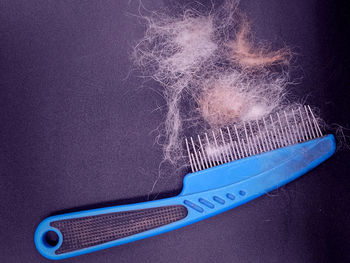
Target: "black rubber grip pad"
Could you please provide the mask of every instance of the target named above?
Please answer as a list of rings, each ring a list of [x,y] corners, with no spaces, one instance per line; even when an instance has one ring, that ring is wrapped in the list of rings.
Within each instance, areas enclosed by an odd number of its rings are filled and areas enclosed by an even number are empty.
[[[50,226],[59,229],[63,236],[63,242],[59,248],[55,253],[58,254],[74,251],[108,242],[129,236],[149,230],[180,220],[186,217],[188,213],[186,207],[179,205],[175,205],[173,206],[165,206],[161,207],[105,214],[64,220],[54,221],[50,223]]]

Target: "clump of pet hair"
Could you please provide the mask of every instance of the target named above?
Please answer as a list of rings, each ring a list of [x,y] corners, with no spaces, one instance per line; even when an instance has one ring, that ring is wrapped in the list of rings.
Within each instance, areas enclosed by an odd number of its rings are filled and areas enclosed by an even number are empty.
[[[245,69],[253,69],[267,67],[275,65],[280,65],[284,66],[289,64],[291,57],[291,50],[285,47],[275,51],[271,51],[268,47],[261,44],[256,44],[251,41],[252,37],[249,22],[245,19],[244,19],[238,32],[235,39],[228,42],[227,45],[229,51],[227,55],[229,59],[237,63],[241,67]]]
[[[261,118],[276,110],[282,109],[286,103],[284,99],[289,78],[288,71],[288,65],[290,58],[290,51],[286,48],[274,51],[263,45],[253,43],[249,25],[244,15],[237,7],[238,1],[233,0],[225,3],[215,10],[200,11],[193,9],[186,9],[180,14],[174,16],[158,13],[153,13],[147,16],[141,16],[146,26],[145,35],[135,47],[133,55],[136,64],[143,70],[144,74],[159,82],[164,88],[163,94],[167,104],[168,109],[160,136],[166,137],[163,143],[164,160],[176,165],[180,164],[183,156],[183,145],[184,131],[191,125],[191,131],[197,133],[224,125]],[[275,65],[284,65],[277,70],[270,66]],[[184,101],[194,102],[185,106]]]
[[[149,73],[151,77],[165,85],[172,85],[177,82],[187,78],[191,78],[205,61],[210,58],[218,47],[213,38],[215,29],[213,23],[213,17],[201,15],[191,10],[185,10],[181,16],[177,17],[172,17],[161,14],[154,13],[149,17],[143,17],[146,22],[146,30],[144,38],[135,46],[134,53],[135,63]],[[168,90],[168,86],[164,87]]]
[[[166,141],[163,146],[165,159],[175,164],[178,160],[182,152],[182,147],[180,143],[180,135],[182,128],[180,105],[181,98],[184,94],[184,90],[188,89],[193,76],[199,72],[203,63],[207,62],[217,49],[217,44],[213,39],[215,30],[212,17],[199,14],[193,10],[186,10],[180,17],[172,17],[154,13],[148,17],[144,17],[147,26],[144,38],[135,46],[134,54],[135,62],[150,76],[164,86],[164,96],[167,102],[168,110],[164,125],[164,130]]]
[[[264,78],[251,76],[238,71],[234,71],[226,75],[219,75],[212,78],[202,84],[202,91],[198,100],[198,110],[205,121],[210,124],[211,128],[227,126],[234,123],[254,120],[259,119],[269,114],[274,110],[279,108],[284,97],[286,82],[287,77],[282,74],[278,77],[268,78],[266,75]]]

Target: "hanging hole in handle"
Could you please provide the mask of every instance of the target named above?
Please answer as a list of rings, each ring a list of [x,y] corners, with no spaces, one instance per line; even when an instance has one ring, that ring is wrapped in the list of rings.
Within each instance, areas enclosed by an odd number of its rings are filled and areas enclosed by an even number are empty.
[[[58,234],[54,231],[50,231],[52,230],[48,231],[44,234],[43,239],[44,243],[48,248],[52,248],[56,246],[59,242],[59,238]]]

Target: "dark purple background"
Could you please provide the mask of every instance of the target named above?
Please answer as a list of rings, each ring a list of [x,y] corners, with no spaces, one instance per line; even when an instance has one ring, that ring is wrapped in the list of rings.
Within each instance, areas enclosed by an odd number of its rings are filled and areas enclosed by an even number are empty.
[[[165,103],[154,90],[160,90],[159,85],[152,81],[145,83],[132,68],[129,56],[135,41],[141,37],[144,29],[136,17],[139,1],[24,1],[2,0],[0,4],[0,173],[0,262],[48,262],[35,249],[33,238],[35,228],[45,217],[57,213],[147,200],[155,180],[162,150],[154,143],[155,134],[151,133],[164,117],[164,111],[153,111]],[[67,262],[237,262],[289,262],[294,263],[349,262],[349,152],[338,152],[334,157],[297,181],[247,204],[209,219],[169,233],[102,251],[62,261]],[[322,115],[328,123],[338,123],[350,128],[349,67],[349,8],[335,1],[317,1],[245,0],[241,6],[252,21],[257,37],[280,45],[286,43],[298,54],[293,75],[301,78],[301,84],[293,88],[294,94],[321,109]],[[182,178],[170,176],[160,179],[151,197],[158,193],[163,197],[177,194],[180,190]],[[145,1],[144,5],[151,10],[176,6],[173,1]]]

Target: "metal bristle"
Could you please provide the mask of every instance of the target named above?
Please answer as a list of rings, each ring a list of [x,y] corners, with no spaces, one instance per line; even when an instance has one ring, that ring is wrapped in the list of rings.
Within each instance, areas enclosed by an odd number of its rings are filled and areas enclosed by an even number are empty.
[[[269,116],[268,118],[244,123],[239,127],[235,125],[232,127],[227,127],[214,131],[213,129],[210,134],[198,135],[196,139],[192,137],[185,140],[187,154],[192,172],[203,170],[215,166],[236,160],[265,152],[310,140],[323,136],[322,132],[316,118],[309,105],[297,109],[293,109],[289,112],[278,112]]]

